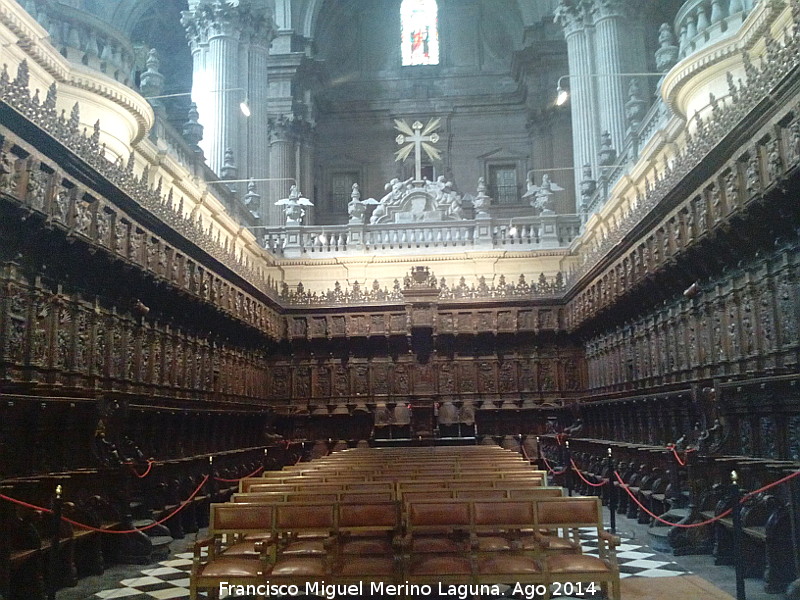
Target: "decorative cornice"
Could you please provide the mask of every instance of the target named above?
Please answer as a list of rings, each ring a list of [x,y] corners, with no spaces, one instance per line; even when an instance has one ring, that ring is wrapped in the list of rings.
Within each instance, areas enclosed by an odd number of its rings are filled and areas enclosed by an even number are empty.
[[[471,284],[467,284],[465,277],[461,277],[458,282],[450,286],[444,277],[438,280],[430,273],[430,285],[432,290],[438,290],[438,300],[512,300],[557,299],[563,295],[565,287],[563,274],[559,272],[551,280],[541,273],[535,283],[529,283],[524,275],[520,275],[516,283],[507,283],[504,275],[500,275],[496,284],[492,281],[487,283],[486,277],[482,276],[476,278]],[[391,289],[381,286],[376,279],[369,288],[361,286],[357,281],[351,286],[342,287],[339,281],[335,282],[334,288],[323,291],[307,291],[301,282],[294,291],[284,284],[281,290],[280,301],[288,306],[311,305],[335,305],[404,303],[405,296],[403,290],[414,290],[415,282],[408,275],[401,284],[400,279],[395,279]]]

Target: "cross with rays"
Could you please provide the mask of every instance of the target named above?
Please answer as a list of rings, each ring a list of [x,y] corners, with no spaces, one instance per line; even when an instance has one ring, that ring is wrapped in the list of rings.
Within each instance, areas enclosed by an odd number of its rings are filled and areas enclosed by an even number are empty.
[[[415,181],[422,181],[422,175],[421,154],[423,149],[431,160],[437,160],[441,158],[438,150],[432,144],[438,143],[439,135],[433,132],[439,127],[440,118],[430,120],[423,128],[422,122],[416,121],[410,126],[403,120],[395,119],[395,128],[402,133],[395,138],[398,145],[408,144],[396,152],[396,161],[404,161],[413,150],[415,154]]]

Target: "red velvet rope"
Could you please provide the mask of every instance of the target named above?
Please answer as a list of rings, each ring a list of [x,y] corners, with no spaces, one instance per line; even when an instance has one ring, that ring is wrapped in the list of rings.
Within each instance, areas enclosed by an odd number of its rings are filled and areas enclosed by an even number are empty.
[[[686,466],[686,461],[688,460],[688,456],[686,459],[681,459],[674,444],[671,444],[665,447],[670,450],[671,450],[676,460],[680,466]],[[692,452],[696,452],[696,449],[687,449],[684,454],[687,455]]]
[[[559,471],[555,471],[550,465],[549,461],[543,456],[542,457],[546,467],[551,474],[556,475],[561,475],[565,473],[570,469],[567,468],[562,469],[564,470]]]
[[[147,462],[147,468],[143,474],[139,474],[132,463],[127,463],[134,474],[138,478],[142,479],[146,477],[151,472],[154,462],[155,461],[149,460]]]
[[[675,523],[667,521],[654,514],[644,506],[628,488],[628,484],[625,484],[618,472],[615,471],[614,473],[620,485],[628,494],[631,498],[644,512],[657,521],[667,525],[682,528],[692,528],[704,526],[720,520],[728,516],[733,510],[732,508],[728,509],[722,513],[710,519],[698,523],[686,524]]]
[[[215,477],[215,481],[227,483],[234,483],[238,482],[242,479],[253,477],[265,469],[261,466],[253,472],[240,478],[234,479],[227,479],[223,478]]]
[[[785,482],[799,475],[800,475],[800,469],[774,482],[761,487],[742,496],[742,502],[751,497],[769,489],[775,486]]]
[[[574,461],[574,460],[570,459],[573,469],[578,475],[583,482],[592,487],[601,487],[607,484],[609,480],[605,479],[600,483],[593,483],[589,481],[584,477]]]
[[[530,459],[523,443],[520,443],[520,446],[521,452],[523,456],[526,461],[530,462]]]
[[[125,530],[112,530],[99,528],[84,524],[62,516],[61,520],[83,529],[100,533],[113,534],[129,534],[146,531],[162,524],[174,516],[189,504],[201,490],[208,480],[210,476],[204,476],[203,480],[190,496],[184,501],[174,510],[165,517],[151,524],[137,529]],[[50,514],[53,513],[51,509],[36,506],[32,504],[0,494],[0,499],[28,508]]]

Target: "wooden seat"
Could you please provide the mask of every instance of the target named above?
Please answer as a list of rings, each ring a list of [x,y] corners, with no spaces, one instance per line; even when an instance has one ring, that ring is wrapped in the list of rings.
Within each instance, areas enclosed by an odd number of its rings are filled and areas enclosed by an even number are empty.
[[[288,585],[295,584],[301,585],[310,578],[324,577],[330,573],[331,556],[329,552],[335,538],[335,505],[327,503],[289,503],[275,505],[274,534],[278,541],[272,546],[271,563],[268,573],[270,581]],[[305,539],[300,538],[301,534],[312,534],[316,537]]]
[[[400,570],[397,550],[399,541],[400,519],[397,502],[362,502],[357,504],[339,504],[338,509],[336,551],[337,562],[331,572],[338,582],[347,583],[363,581],[398,581]]]
[[[614,600],[620,600],[620,587],[619,570],[614,549],[620,542],[619,538],[606,532],[602,525],[602,509],[600,499],[595,497],[577,497],[573,498],[543,499],[535,500],[537,519],[537,523],[540,528],[555,530],[564,529],[575,531],[582,527],[593,527],[597,530],[599,558],[580,554],[548,554],[543,561],[549,582],[599,582],[607,594],[611,586],[610,597]]]
[[[272,505],[258,505],[226,503],[211,505],[209,532],[209,537],[195,543],[193,561],[190,580],[190,599],[197,600],[199,589],[207,589],[213,598],[218,591],[220,582],[227,582],[234,585],[258,585],[268,567],[263,553],[253,549],[249,552],[237,552],[226,556],[224,544],[228,544],[227,550],[231,550],[241,543],[250,547],[250,542],[244,542],[244,536],[248,534],[266,534],[265,541],[267,546],[272,544],[271,532],[273,527],[274,511]],[[202,555],[202,549],[207,549],[207,556]]]
[[[453,582],[463,582],[466,578],[471,579],[473,569],[470,554],[469,532],[471,525],[471,514],[469,502],[462,500],[440,500],[438,501],[414,501],[406,504],[406,537],[404,541],[404,578],[412,582],[425,583],[440,581],[444,583]]]

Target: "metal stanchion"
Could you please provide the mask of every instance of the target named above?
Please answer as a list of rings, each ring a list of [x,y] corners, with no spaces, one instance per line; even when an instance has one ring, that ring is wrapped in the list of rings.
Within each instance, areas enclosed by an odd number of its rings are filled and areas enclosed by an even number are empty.
[[[565,443],[565,459],[563,463],[565,469],[566,469],[564,474],[566,479],[565,483],[568,490],[568,496],[572,497],[573,493],[572,479],[571,458],[571,453],[569,447],[569,443],[568,439]]]
[[[618,505],[617,492],[617,486],[613,476],[614,470],[611,447],[608,447],[607,452],[608,480],[607,485],[609,489],[609,494],[608,507],[610,515],[610,532],[616,536],[616,510]]]
[[[209,506],[214,502],[215,488],[215,483],[213,463],[213,456],[209,456],[208,494],[209,496]]]
[[[59,587],[58,574],[60,539],[60,529],[63,506],[63,502],[62,497],[63,489],[61,485],[57,485],[55,491],[52,510],[52,525],[53,529],[49,556],[47,578],[47,596],[48,600],[55,600],[58,587]]]
[[[738,484],[738,474],[734,469],[731,473],[732,495],[733,506],[732,510],[733,528],[733,547],[736,583],[736,596],[737,600],[746,600],[742,546],[741,500],[741,491]]]

